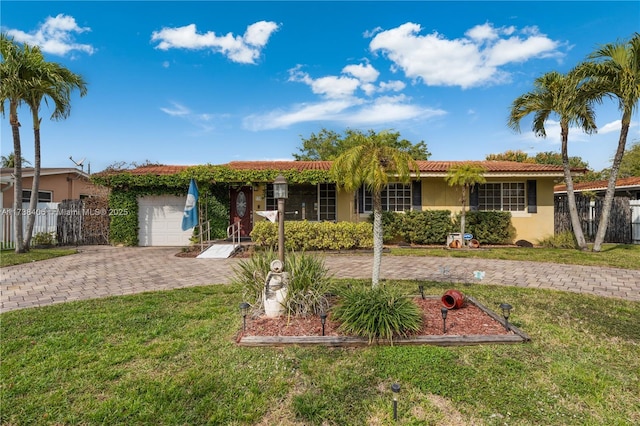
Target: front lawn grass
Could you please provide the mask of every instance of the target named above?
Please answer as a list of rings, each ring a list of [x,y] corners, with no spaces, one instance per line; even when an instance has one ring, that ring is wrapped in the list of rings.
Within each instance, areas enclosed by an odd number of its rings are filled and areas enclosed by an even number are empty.
[[[640,424],[640,303],[557,291],[474,284],[458,288],[495,311],[502,301],[514,305],[510,321],[533,338],[530,343],[460,347],[405,346],[334,349],[322,347],[249,348],[236,346],[235,340],[243,322],[237,308],[242,299],[240,287],[232,285],[200,287],[68,303],[8,312],[1,315],[0,376],[0,424],[16,425],[61,424],[366,425],[484,424],[489,425],[623,425]],[[391,383],[401,384],[398,407],[399,422],[392,421]],[[418,281],[388,281],[384,284],[416,294]],[[426,283],[425,294],[442,295],[451,284]],[[351,281],[339,281],[336,285],[348,285]]]
[[[67,255],[74,254],[78,252],[76,249],[62,248],[48,248],[44,249],[32,249],[25,253],[16,254],[14,249],[6,250],[2,250],[0,253],[0,267],[3,267],[44,260]]]
[[[390,247],[390,255],[449,257],[464,257],[490,259],[517,260],[540,262],[546,262],[592,266],[599,266],[629,269],[640,269],[640,244],[605,244],[601,252],[582,251],[575,249],[564,249],[535,247],[531,248],[521,247],[498,247],[484,246],[478,249],[448,249],[443,247],[427,248],[406,248]]]

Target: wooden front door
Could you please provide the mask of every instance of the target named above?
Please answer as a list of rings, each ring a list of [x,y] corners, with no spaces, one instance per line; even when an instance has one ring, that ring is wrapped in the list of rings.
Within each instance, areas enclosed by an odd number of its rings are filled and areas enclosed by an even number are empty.
[[[252,201],[253,195],[251,186],[245,186],[238,188],[230,188],[230,224],[233,224],[239,221],[241,225],[240,233],[241,237],[249,237],[252,230],[252,218],[253,214],[252,205]]]

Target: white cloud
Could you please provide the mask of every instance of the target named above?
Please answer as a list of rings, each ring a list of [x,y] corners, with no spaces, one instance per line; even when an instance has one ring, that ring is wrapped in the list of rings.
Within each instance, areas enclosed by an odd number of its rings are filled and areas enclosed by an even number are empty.
[[[497,28],[488,23],[476,26],[467,31],[464,38],[448,39],[436,32],[421,36],[422,26],[409,22],[395,28],[377,33],[370,42],[370,51],[375,52],[380,51],[393,62],[392,70],[400,69],[410,78],[423,81],[428,86],[458,86],[466,88],[488,84],[508,82],[510,77],[508,73],[499,67],[515,62],[522,62],[538,57],[560,56],[558,50],[559,43],[540,33],[536,27],[527,27],[516,36],[517,30],[513,27]]]
[[[214,127],[211,123],[215,117],[214,115],[207,113],[195,113],[189,108],[177,102],[171,102],[172,107],[169,108],[165,107],[161,107],[160,110],[169,115],[175,117],[185,120],[204,132],[208,132],[214,129]]]
[[[605,134],[613,132],[620,132],[621,126],[621,120],[613,120],[615,121],[606,124],[598,129],[598,133],[601,134]]]
[[[171,108],[167,108],[161,107],[160,109],[167,114],[171,116],[186,116],[192,113],[191,112],[187,107],[175,102],[172,102],[173,107]]]
[[[6,34],[18,42],[41,47],[40,48],[43,52],[60,56],[64,56],[71,52],[77,51],[87,53],[90,55],[95,52],[95,48],[88,44],[75,43],[75,34],[79,34],[91,31],[90,27],[80,27],[72,16],[59,14],[55,17],[48,16],[44,23],[35,31],[27,33],[20,30],[12,29],[6,30]]]
[[[353,76],[365,83],[370,83],[375,82],[378,78],[380,74],[374,67],[367,63],[367,64],[348,65],[343,68],[342,72]]]
[[[410,104],[404,95],[393,97],[381,97],[372,102],[354,98],[350,99],[330,100],[309,104],[295,105],[289,111],[281,110],[273,111],[262,115],[258,114],[246,117],[244,121],[244,127],[253,131],[284,128],[300,123],[323,121],[328,121],[350,125],[388,125],[394,122],[419,119],[424,120],[446,114],[445,111],[426,108]]]
[[[222,36],[217,36],[215,32],[209,31],[203,34],[199,34],[195,24],[172,28],[166,28],[152,33],[151,42],[158,42],[157,49],[164,50],[177,48],[197,50],[202,49],[210,49],[216,52],[221,53],[234,62],[250,64],[255,64],[261,53],[261,49],[266,45],[272,33],[279,29],[279,25],[269,21],[260,21],[248,26],[243,36],[228,33]]]

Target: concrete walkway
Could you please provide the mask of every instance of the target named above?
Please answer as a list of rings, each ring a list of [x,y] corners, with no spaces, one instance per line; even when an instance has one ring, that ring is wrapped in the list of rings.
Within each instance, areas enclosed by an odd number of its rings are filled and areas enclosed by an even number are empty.
[[[0,312],[70,301],[203,285],[229,283],[238,259],[207,259],[181,258],[174,256],[180,249],[161,247],[134,247],[87,246],[79,248],[82,253],[33,263],[0,268]],[[517,261],[399,256],[386,256],[382,260],[381,278],[448,281],[453,282],[478,282],[525,287],[545,288],[594,294],[600,296],[640,301],[640,270],[635,270]],[[342,255],[332,254],[325,257],[325,263],[336,278],[369,278],[371,274],[372,255]],[[474,277],[475,270],[485,272],[481,281]]]

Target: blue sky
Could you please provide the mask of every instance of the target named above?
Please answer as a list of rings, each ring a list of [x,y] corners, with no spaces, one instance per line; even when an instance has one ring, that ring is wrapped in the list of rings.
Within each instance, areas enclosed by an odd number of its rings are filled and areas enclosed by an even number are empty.
[[[51,110],[43,107],[42,142],[43,167],[72,167],[71,156],[96,172],[115,162],[177,164],[219,164],[237,160],[291,160],[304,139],[324,128],[341,133],[346,129],[394,130],[412,142],[426,141],[432,160],[482,160],[489,154],[519,149],[531,153],[559,150],[559,128],[554,120],[547,122],[547,139],[533,137],[529,119],[523,121],[520,135],[505,126],[511,101],[533,89],[533,79],[549,71],[567,72],[601,44],[627,39],[640,28],[640,2],[472,1],[353,2],[263,1],[256,2],[98,1],[1,1],[1,29],[19,41],[40,45],[49,61],[58,62],[86,78],[89,93],[84,97],[73,96],[71,116],[63,121],[50,121]],[[582,156],[596,171],[608,166],[618,141],[620,116],[616,103],[609,101],[596,109],[599,134],[590,137],[573,128],[570,133],[570,155]],[[20,109],[23,156],[30,161],[33,157],[32,118],[26,109]],[[2,156],[14,151],[7,117],[1,118]],[[629,143],[640,139],[637,114],[629,134]]]

